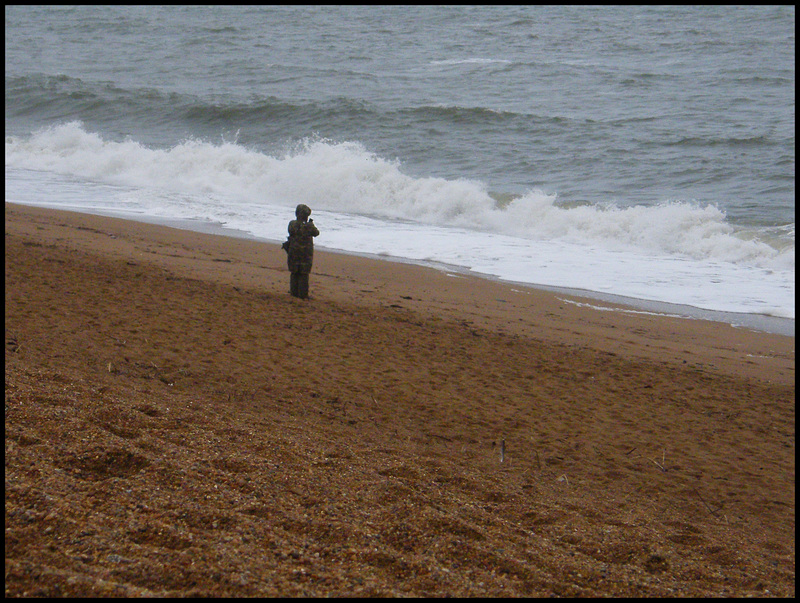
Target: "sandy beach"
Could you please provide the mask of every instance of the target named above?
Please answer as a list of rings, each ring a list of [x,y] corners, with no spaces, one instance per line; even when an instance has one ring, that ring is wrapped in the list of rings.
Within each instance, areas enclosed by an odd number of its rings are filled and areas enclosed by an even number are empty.
[[[671,317],[435,269],[316,250],[309,301],[290,298],[285,256],[279,245],[104,217],[5,204],[5,396],[6,596],[772,596],[795,596],[795,339],[708,321]]]

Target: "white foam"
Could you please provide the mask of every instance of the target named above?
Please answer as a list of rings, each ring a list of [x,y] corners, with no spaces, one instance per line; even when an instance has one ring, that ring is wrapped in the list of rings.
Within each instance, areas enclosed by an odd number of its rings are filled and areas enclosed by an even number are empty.
[[[376,156],[357,143],[308,140],[273,156],[232,143],[216,144],[191,139],[168,149],[150,149],[134,141],[107,141],[75,122],[43,130],[27,138],[6,137],[6,197],[24,202],[91,207],[157,217],[214,221],[272,240],[283,238],[289,209],[302,202],[312,207],[324,234],[318,243],[331,249],[450,264],[511,281],[590,290],[725,311],[794,317],[794,258],[793,229],[780,233],[781,249],[760,240],[758,232],[741,233],[730,224],[720,208],[677,201],[650,207],[589,206],[561,207],[556,197],[535,190],[500,207],[480,181],[408,177],[397,162]]]

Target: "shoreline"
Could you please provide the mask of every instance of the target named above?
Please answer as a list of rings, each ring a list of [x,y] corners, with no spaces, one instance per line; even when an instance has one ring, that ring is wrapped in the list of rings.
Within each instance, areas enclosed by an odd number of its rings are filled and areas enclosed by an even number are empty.
[[[656,313],[631,312],[629,306],[605,300],[602,307],[587,302],[586,297],[563,291],[521,286],[496,279],[417,264],[329,251],[317,246],[311,278],[311,297],[341,303],[400,309],[469,322],[506,333],[555,339],[612,353],[624,352],[638,357],[682,363],[691,362],[692,356],[714,356],[713,362],[703,361],[703,365],[723,367],[725,371],[756,375],[767,367],[786,376],[788,358],[793,375],[794,336],[736,327],[725,322]],[[149,221],[6,203],[6,231],[9,227],[9,209],[24,220],[18,224],[30,233],[38,227],[37,237],[50,230],[45,237],[50,240],[71,240],[77,248],[146,260],[169,270],[231,284],[254,286],[265,291],[283,293],[289,279],[280,243],[264,241],[240,232],[235,237],[215,223],[206,225],[211,232],[183,228],[185,220],[165,226],[161,221]],[[197,263],[193,248],[207,249],[204,255],[215,255],[213,270]],[[47,227],[24,224],[25,219],[42,220]],[[115,237],[130,239],[124,245]]]
[[[723,323],[736,328],[750,329],[776,335],[795,337],[795,320],[771,315],[730,312],[646,299],[596,291],[505,280],[492,275],[479,273],[463,267],[438,264],[434,262],[419,262],[398,257],[375,254],[348,252],[318,244],[314,247],[321,252],[431,268],[444,272],[452,272],[518,287],[561,294],[593,301],[611,303],[613,307],[603,307],[602,311],[626,311],[622,308],[675,318],[705,320]],[[51,206],[11,204],[60,211],[69,211],[170,227],[188,231],[248,240],[280,246],[281,240],[258,237],[241,230],[229,228],[221,223],[187,219],[170,219],[128,214],[124,212],[102,211],[89,211],[82,208],[66,210]]]

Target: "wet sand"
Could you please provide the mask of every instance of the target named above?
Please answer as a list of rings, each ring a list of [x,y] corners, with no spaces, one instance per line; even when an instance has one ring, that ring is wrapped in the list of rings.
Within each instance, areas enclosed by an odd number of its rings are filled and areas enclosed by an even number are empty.
[[[317,251],[308,302],[289,297],[285,255],[278,245],[122,220],[6,204],[6,596],[72,596],[794,596],[794,338],[737,328],[722,323],[631,312],[629,308],[423,267]]]

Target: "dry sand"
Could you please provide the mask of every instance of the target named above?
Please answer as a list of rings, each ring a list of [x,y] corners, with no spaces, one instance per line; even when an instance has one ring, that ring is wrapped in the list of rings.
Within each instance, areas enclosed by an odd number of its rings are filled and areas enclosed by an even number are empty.
[[[308,302],[289,297],[285,257],[279,246],[120,220],[6,204],[5,246],[5,390],[6,596],[795,596],[795,515],[794,338],[738,329],[719,323],[592,309],[567,296],[413,266],[317,251]]]

